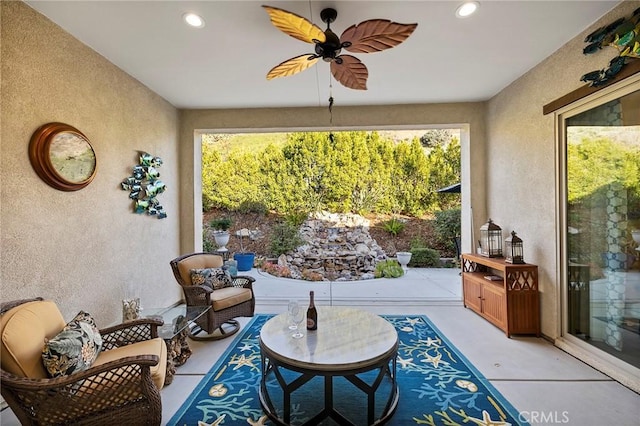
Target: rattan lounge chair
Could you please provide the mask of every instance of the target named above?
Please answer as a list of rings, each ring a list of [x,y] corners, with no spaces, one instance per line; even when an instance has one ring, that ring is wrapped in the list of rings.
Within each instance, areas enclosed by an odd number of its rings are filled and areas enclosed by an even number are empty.
[[[65,322],[54,302],[36,298],[2,303],[0,307],[0,325],[2,354],[0,375],[2,396],[23,425],[160,425],[162,416],[161,399],[159,390],[163,385],[166,369],[166,345],[163,340],[157,337],[157,327],[163,322],[149,319],[140,319],[99,330],[103,342],[102,348],[92,366],[85,370],[54,378],[49,377],[42,361],[42,352],[45,338],[52,339],[65,327]]]
[[[255,305],[255,298],[252,286],[255,278],[247,276],[237,276],[233,278],[229,287],[218,289],[214,289],[206,285],[193,285],[191,278],[191,269],[222,268],[224,259],[218,255],[200,252],[183,255],[169,262],[177,282],[182,286],[187,306],[209,306],[213,307],[204,315],[196,320],[197,327],[188,331],[190,337],[195,340],[216,340],[228,337],[236,333],[240,327],[238,322],[233,318],[242,317],[250,317],[254,315]],[[205,336],[197,336],[202,330],[209,334]]]

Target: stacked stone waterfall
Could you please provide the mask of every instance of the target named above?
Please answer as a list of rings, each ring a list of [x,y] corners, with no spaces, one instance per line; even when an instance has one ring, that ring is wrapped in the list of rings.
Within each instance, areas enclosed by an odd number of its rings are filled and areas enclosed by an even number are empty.
[[[376,263],[387,258],[386,254],[369,233],[370,222],[360,215],[319,212],[311,215],[300,227],[300,235],[306,243],[294,252],[283,255],[278,259],[278,265],[287,266],[291,271],[292,278],[302,278],[312,275],[319,276],[326,281],[343,281],[373,279]]]

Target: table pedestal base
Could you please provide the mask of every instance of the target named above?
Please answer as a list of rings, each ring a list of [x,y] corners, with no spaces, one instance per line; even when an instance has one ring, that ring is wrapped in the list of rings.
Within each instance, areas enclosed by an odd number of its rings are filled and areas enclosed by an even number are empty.
[[[331,419],[340,425],[358,425],[343,415],[335,408],[334,397],[334,377],[342,377],[350,382],[358,390],[364,393],[367,399],[366,413],[367,419],[367,425],[382,425],[390,419],[396,410],[399,396],[396,378],[396,352],[378,362],[356,370],[338,371],[310,371],[281,363],[264,355],[264,350],[262,350],[262,376],[259,391],[259,396],[261,407],[271,421],[278,425],[290,425],[291,419],[291,397],[294,392],[316,377],[322,377],[324,381],[324,402],[322,410],[304,423],[304,425],[318,425],[322,420]],[[273,378],[277,381],[283,396],[280,417],[267,388],[267,381]],[[379,416],[376,416],[376,393],[385,380],[390,381],[390,391],[386,403]],[[371,384],[366,383],[357,374],[375,371],[375,378]],[[283,374],[287,370],[301,373],[297,378],[287,383]]]

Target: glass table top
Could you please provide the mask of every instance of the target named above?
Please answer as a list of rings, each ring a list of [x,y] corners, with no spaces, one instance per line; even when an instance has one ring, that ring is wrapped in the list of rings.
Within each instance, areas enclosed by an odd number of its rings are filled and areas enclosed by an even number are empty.
[[[171,339],[187,328],[190,324],[210,310],[212,306],[193,306],[187,307],[185,304],[172,307],[144,309],[143,316],[147,318],[155,318],[163,320],[165,325],[158,327],[158,336],[164,339]]]

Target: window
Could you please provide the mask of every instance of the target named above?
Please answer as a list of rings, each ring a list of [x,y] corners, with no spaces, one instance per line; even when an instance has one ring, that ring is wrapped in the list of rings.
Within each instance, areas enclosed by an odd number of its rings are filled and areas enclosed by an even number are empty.
[[[630,83],[625,83],[595,99],[583,101],[559,114],[561,142],[563,149],[561,194],[562,252],[561,267],[564,277],[562,288],[564,301],[563,336],[590,351],[607,355],[640,369],[640,229],[640,79],[636,78]]]

